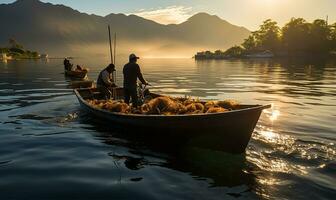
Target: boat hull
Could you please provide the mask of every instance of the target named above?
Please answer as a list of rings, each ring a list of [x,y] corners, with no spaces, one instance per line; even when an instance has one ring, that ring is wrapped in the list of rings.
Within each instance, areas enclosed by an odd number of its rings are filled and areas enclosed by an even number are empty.
[[[81,107],[89,114],[105,122],[109,122],[111,127],[122,127],[126,128],[128,133],[136,135],[138,137],[145,137],[148,142],[169,146],[176,147],[188,145],[204,148],[232,153],[244,153],[246,148],[263,109],[270,107],[268,106],[257,106],[252,108],[248,108],[237,111],[233,111],[224,113],[193,115],[160,116],[158,115],[130,115],[114,113],[92,107],[81,97],[79,92],[76,90],[76,94],[79,100]]]
[[[85,70],[81,71],[71,71],[65,70],[65,75],[69,77],[78,78],[82,79],[86,77],[88,72],[88,71]]]

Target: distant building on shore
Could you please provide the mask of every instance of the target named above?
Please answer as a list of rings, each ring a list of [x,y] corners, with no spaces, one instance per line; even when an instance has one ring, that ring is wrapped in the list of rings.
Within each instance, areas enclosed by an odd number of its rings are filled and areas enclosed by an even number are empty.
[[[48,54],[41,54],[40,57],[42,59],[48,59],[49,55],[48,57]]]
[[[275,55],[272,51],[266,50],[267,51],[252,52],[248,53],[243,51],[241,47],[233,47],[231,48],[225,52],[218,50],[214,52],[208,51],[199,52],[193,57],[197,60],[201,60],[224,59],[244,59],[263,58],[273,58],[276,56]]]
[[[197,54],[193,57],[197,60],[201,60],[218,59],[226,59],[230,57],[223,52],[219,50],[215,51],[214,53],[210,51],[197,52]]]
[[[8,60],[12,58],[11,56],[7,56],[7,54],[5,53],[1,53],[0,56],[0,60]]]
[[[267,50],[266,51],[255,53],[246,55],[245,57],[250,58],[273,58],[274,56],[274,55],[271,51]]]

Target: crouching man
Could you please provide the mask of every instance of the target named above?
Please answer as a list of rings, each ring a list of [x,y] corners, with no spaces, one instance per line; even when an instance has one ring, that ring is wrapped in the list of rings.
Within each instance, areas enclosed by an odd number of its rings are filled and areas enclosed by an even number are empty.
[[[116,86],[113,74],[116,70],[115,69],[115,65],[113,64],[109,64],[105,69],[101,71],[98,77],[97,83],[97,87],[102,94],[103,94],[106,99],[111,99],[112,97],[112,88],[116,87]]]
[[[148,85],[147,81],[143,78],[140,67],[137,63],[137,60],[140,58],[135,55],[136,54],[131,54],[129,57],[129,63],[126,64],[123,69],[124,81],[124,87],[125,103],[129,104],[131,98],[133,107],[135,107],[139,106],[137,91],[137,79],[139,79],[143,84]]]

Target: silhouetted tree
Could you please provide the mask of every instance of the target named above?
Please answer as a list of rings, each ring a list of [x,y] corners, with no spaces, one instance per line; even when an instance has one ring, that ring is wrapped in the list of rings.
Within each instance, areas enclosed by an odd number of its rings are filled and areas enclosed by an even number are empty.
[[[232,56],[234,57],[238,57],[242,55],[245,49],[240,46],[236,46],[238,45],[235,46],[230,48],[223,53],[226,55]]]
[[[305,51],[308,50],[309,44],[309,38],[310,40],[309,34],[310,28],[310,24],[306,22],[303,18],[292,18],[290,22],[285,25],[282,30],[282,37],[283,47],[289,52]]]
[[[246,39],[245,39],[243,44],[241,45],[248,51],[255,50],[257,47],[258,46],[256,36],[257,33],[256,32],[252,32],[250,36]]]
[[[8,42],[9,42],[10,46],[10,48],[24,49],[23,48],[23,46],[19,44],[18,43],[14,38],[10,38]]]
[[[326,21],[321,19],[316,19],[313,23],[309,23],[302,18],[292,18],[281,30],[276,22],[270,19],[264,21],[258,30],[251,33],[247,39],[245,39],[241,46],[234,46],[224,52],[224,55],[235,56],[233,57],[241,56],[245,54],[254,53],[260,51],[270,50],[277,55],[288,55],[325,55],[332,51],[336,51],[336,23],[328,25]],[[218,50],[214,53],[219,55],[222,52]]]
[[[267,19],[269,20],[264,21],[262,25],[261,25],[257,35],[257,43],[259,43],[261,49],[264,50],[270,50],[274,51],[278,49],[279,48],[280,40],[280,29],[277,24],[277,22],[270,20],[272,19]]]
[[[324,20],[318,19],[312,23],[310,29],[311,27],[309,34],[310,32],[310,45],[309,49],[314,52],[322,52],[320,53],[330,52],[328,51],[332,48],[331,37],[331,31],[327,24],[328,23]]]
[[[216,50],[214,53],[217,55],[222,55],[224,53],[220,50]]]
[[[39,55],[38,52],[32,52],[32,57],[36,58],[40,56]]]
[[[335,23],[329,27],[330,29],[331,45],[331,49],[335,51],[336,51],[336,23]]]

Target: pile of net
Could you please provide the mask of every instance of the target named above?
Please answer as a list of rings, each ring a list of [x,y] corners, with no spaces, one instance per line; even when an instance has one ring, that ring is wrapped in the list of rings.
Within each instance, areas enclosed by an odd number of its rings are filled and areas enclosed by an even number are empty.
[[[86,100],[89,104],[97,108],[103,109],[111,112],[115,112],[127,114],[133,114],[156,115],[186,115],[193,114],[216,113],[221,113],[233,110],[239,109],[239,105],[236,101],[232,100],[216,101],[201,101],[197,99],[185,98],[178,98],[168,97],[159,97],[151,99],[146,100],[142,106],[138,107],[134,107],[130,106],[122,101],[108,100]]]

